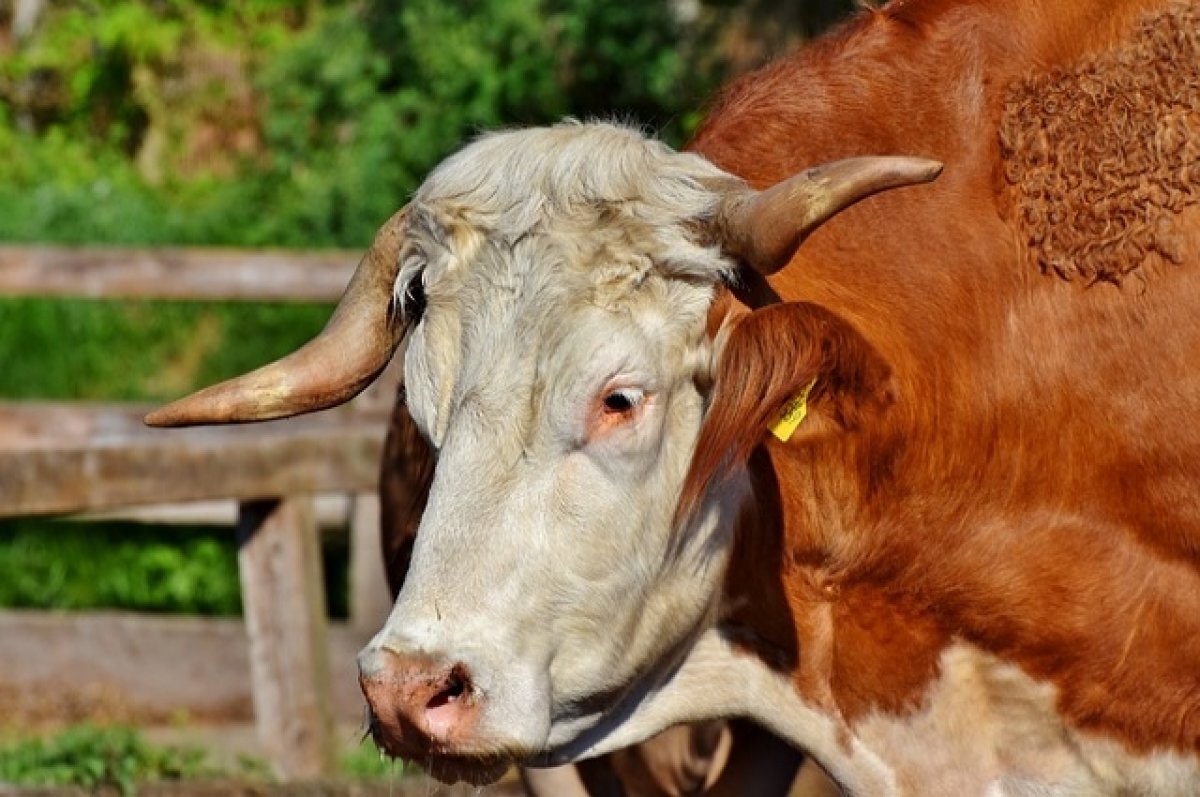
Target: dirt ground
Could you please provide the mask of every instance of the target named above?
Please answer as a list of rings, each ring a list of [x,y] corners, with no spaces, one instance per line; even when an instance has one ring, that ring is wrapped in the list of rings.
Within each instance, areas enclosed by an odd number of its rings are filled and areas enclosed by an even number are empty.
[[[398,778],[394,783],[368,783],[336,781],[295,784],[268,784],[237,781],[223,781],[146,784],[138,787],[137,797],[515,797],[522,793],[518,787],[490,787],[482,790],[463,785],[448,787],[422,777]],[[0,797],[121,797],[117,789],[88,790],[76,787],[15,788],[0,786]]]

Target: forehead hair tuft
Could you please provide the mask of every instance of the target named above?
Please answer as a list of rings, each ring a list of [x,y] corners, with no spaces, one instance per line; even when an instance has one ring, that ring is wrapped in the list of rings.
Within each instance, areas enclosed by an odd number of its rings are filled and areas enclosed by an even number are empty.
[[[496,132],[485,134],[435,168],[416,196],[418,203],[453,207],[457,205],[483,225],[526,232],[548,215],[568,214],[591,206],[632,202],[677,216],[705,217],[715,211],[717,199],[712,183],[729,180],[728,176],[700,156],[680,153],[630,127],[604,122],[583,123],[568,121],[554,126]]]
[[[466,261],[487,242],[506,248],[528,235],[557,232],[582,238],[601,230],[618,230],[661,268],[681,276],[691,276],[713,282],[725,276],[732,264],[700,233],[701,226],[717,212],[723,191],[737,181],[698,155],[677,152],[633,128],[613,123],[568,121],[554,126],[487,133],[438,165],[418,191],[413,204],[415,232],[454,252],[456,261]]]

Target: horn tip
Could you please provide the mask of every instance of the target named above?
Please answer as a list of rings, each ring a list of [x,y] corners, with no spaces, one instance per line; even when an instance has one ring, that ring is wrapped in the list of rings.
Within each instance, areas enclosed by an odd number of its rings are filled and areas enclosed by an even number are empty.
[[[197,424],[202,422],[190,417],[186,412],[182,412],[179,406],[181,402],[174,402],[149,412],[142,418],[144,425],[156,428],[174,428]]]
[[[245,408],[229,402],[227,395],[229,391],[228,383],[223,383],[202,390],[171,402],[144,415],[143,422],[146,426],[162,428],[172,428],[203,425],[212,425],[260,419],[260,414],[246,413]]]

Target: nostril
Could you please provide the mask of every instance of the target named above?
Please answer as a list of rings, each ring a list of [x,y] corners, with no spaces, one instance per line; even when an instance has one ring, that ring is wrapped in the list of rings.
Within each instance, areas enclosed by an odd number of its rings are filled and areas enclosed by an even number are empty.
[[[445,686],[428,700],[425,710],[434,710],[457,702],[471,691],[470,679],[463,665],[459,664],[453,667],[445,679]]]

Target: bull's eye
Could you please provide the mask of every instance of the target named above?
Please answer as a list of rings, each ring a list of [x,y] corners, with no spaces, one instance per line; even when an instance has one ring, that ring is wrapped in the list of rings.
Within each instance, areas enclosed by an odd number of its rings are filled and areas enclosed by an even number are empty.
[[[404,286],[401,303],[406,324],[413,325],[418,324],[424,313],[426,305],[426,297],[423,280],[421,273],[416,273]]]
[[[590,415],[585,428],[583,440],[589,442],[595,442],[621,430],[635,428],[646,409],[652,404],[653,396],[640,387],[630,386],[617,387],[611,384],[599,393],[590,405]]]
[[[608,414],[627,414],[639,406],[644,398],[644,392],[636,388],[624,388],[608,393],[603,400],[604,409]]]

